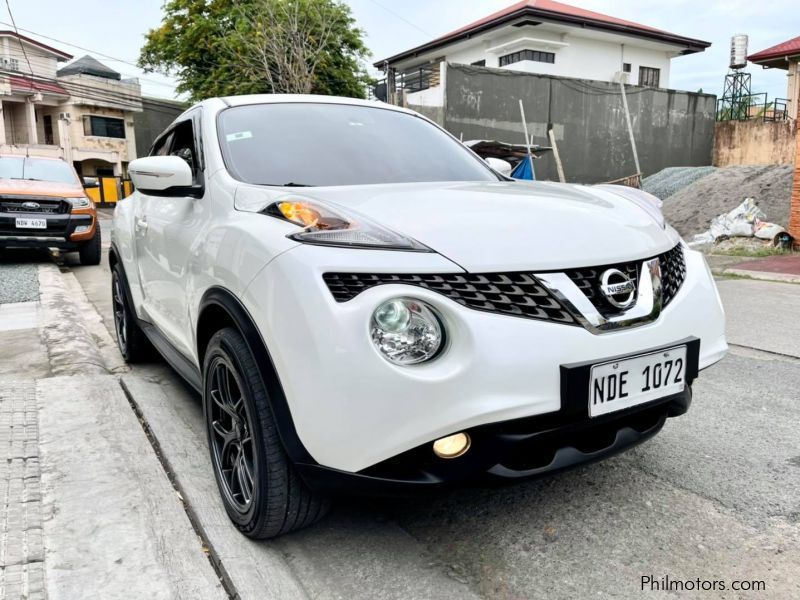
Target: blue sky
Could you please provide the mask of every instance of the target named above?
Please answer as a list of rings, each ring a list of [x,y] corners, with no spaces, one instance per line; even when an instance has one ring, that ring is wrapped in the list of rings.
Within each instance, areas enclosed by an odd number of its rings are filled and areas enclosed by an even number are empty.
[[[727,67],[730,36],[736,33],[748,33],[751,53],[800,35],[800,13],[797,9],[797,0],[777,0],[769,2],[756,2],[752,0],[675,0],[655,2],[648,0],[573,0],[570,4],[663,29],[671,32],[712,42],[712,47],[703,53],[673,59],[670,86],[674,88],[720,94]],[[23,32],[79,57],[88,52],[69,45],[74,44],[91,50],[98,59],[127,76],[140,76],[144,94],[167,98],[174,98],[174,80],[157,74],[142,74],[134,65],[146,32],[160,23],[162,0],[10,0],[18,27],[37,33]],[[365,30],[367,43],[376,60],[422,43],[511,4],[513,0],[346,0],[361,28]],[[751,66],[753,92],[768,91],[770,98],[786,96],[786,72]],[[9,23],[8,15],[0,3],[0,22]],[[45,36],[63,41],[57,42],[40,37]]]

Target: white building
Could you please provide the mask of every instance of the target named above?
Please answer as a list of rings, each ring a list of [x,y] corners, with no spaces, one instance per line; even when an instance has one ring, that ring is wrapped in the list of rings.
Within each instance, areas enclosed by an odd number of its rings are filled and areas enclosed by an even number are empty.
[[[420,46],[402,52],[373,64],[387,73],[388,90],[403,89],[409,104],[436,106],[441,96],[441,65],[446,62],[507,69],[534,73],[612,82],[621,80],[631,84],[667,88],[669,84],[670,62],[675,57],[704,51],[711,43],[690,38],[550,0],[524,0]]]
[[[65,66],[60,65],[73,59],[71,55],[36,40],[12,31],[0,31],[0,155],[25,154],[44,156],[59,156],[72,163],[80,175],[125,175],[128,162],[136,158],[133,115],[142,111],[140,86],[136,79],[122,79],[120,75],[88,55]]]

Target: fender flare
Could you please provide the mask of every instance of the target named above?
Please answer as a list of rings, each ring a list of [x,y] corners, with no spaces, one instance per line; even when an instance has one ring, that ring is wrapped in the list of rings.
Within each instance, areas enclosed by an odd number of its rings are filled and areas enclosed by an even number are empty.
[[[205,310],[213,306],[223,310],[230,318],[246,342],[260,370],[263,385],[267,391],[270,405],[282,444],[292,462],[316,465],[316,461],[312,458],[300,439],[294,424],[290,409],[276,369],[266,344],[252,317],[238,298],[227,289],[215,286],[205,292],[200,303],[198,314],[198,324]],[[198,362],[203,365],[205,348],[198,348]]]

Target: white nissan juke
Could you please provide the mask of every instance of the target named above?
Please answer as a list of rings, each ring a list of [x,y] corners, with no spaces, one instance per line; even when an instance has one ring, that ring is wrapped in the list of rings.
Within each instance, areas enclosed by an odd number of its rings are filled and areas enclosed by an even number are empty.
[[[698,372],[720,360],[727,351],[722,304],[703,255],[689,249],[663,218],[658,199],[633,188],[513,181],[499,174],[448,133],[413,111],[345,98],[267,95],[208,99],[185,112],[156,141],[149,156],[132,162],[129,169],[136,191],[115,209],[110,257],[117,338],[126,361],[143,360],[153,346],[202,396],[213,470],[229,517],[246,536],[268,538],[311,524],[325,513],[332,492],[391,495],[489,480],[513,480],[549,473],[615,454],[655,435],[669,418],[687,412]]]

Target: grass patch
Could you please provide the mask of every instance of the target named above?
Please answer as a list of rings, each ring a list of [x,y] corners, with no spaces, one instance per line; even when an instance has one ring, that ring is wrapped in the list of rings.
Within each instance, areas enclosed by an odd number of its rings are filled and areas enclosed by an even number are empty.
[[[790,250],[780,248],[773,246],[765,246],[755,248],[747,247],[716,248],[710,253],[714,255],[743,257],[760,258],[772,256],[798,256],[800,253]]]

